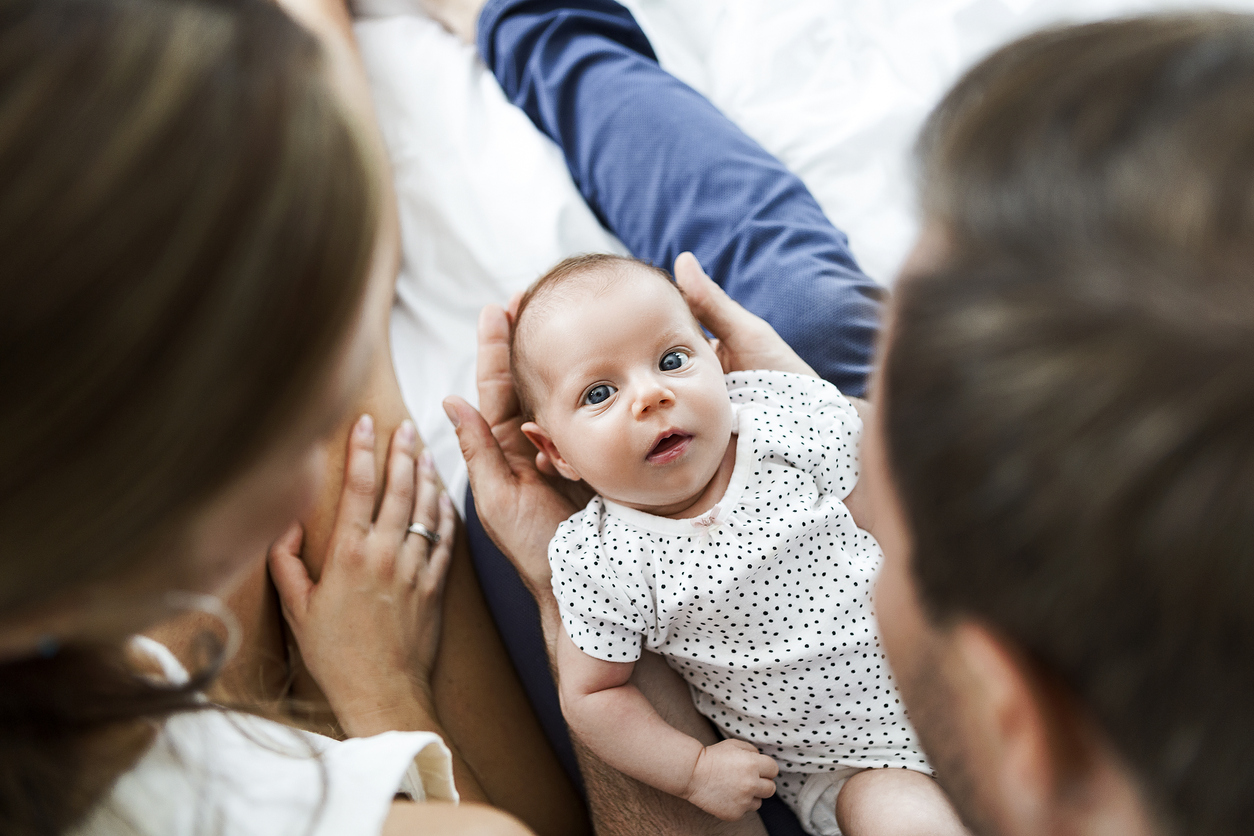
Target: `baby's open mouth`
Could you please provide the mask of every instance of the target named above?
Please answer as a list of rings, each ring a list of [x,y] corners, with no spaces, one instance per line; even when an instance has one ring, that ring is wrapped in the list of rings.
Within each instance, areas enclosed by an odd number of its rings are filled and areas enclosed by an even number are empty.
[[[691,434],[675,431],[666,434],[660,437],[646,457],[650,463],[667,463],[676,459],[684,452],[693,436]]]

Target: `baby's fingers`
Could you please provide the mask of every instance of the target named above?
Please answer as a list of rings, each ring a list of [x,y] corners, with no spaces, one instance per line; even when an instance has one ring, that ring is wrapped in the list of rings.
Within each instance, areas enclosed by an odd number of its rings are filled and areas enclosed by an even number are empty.
[[[729,738],[714,745],[721,745],[727,748],[735,748],[759,754],[759,750],[754,745],[742,740],[734,738]]]

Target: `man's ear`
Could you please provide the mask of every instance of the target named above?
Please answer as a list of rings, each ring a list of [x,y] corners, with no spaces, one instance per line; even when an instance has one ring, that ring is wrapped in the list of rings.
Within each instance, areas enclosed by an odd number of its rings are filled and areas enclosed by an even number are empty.
[[[582,478],[572,466],[565,460],[557,449],[547,431],[535,422],[525,422],[521,427],[522,432],[535,447],[548,458],[560,475],[569,480],[578,482]]]
[[[1014,646],[976,622],[964,621],[953,628],[952,645],[960,676],[966,680],[963,690],[972,697],[966,719],[971,743],[984,749],[987,781],[996,787],[996,823],[1000,832],[1020,836],[1053,831],[1059,769],[1051,739],[1052,721],[1029,662]]]
[[[977,622],[965,621],[953,628],[953,649],[971,701],[965,721],[968,735],[985,748],[985,776],[997,793],[996,831],[1009,836],[1041,836],[1056,833],[1111,832],[1131,835],[1157,832],[1132,773],[1071,689],[1055,674],[1043,668],[1017,646]]]

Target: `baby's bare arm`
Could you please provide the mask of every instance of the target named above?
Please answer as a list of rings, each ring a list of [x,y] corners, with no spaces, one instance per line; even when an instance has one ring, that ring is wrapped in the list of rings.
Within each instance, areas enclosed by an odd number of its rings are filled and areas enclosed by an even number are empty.
[[[607,662],[585,654],[576,646],[563,628],[558,638],[557,656],[562,709],[571,727],[589,748],[609,765],[648,784],[674,795],[683,796],[703,746],[695,739],[669,726],[635,686],[629,682],[635,663]]]
[[[580,651],[563,629],[558,637],[557,658],[562,709],[573,731],[586,746],[607,764],[644,783],[683,798],[724,820],[736,820],[760,806],[761,799],[774,793],[773,778],[778,771],[774,761],[743,741],[725,740],[708,747],[666,723],[630,679],[635,663],[614,663],[596,659]]]

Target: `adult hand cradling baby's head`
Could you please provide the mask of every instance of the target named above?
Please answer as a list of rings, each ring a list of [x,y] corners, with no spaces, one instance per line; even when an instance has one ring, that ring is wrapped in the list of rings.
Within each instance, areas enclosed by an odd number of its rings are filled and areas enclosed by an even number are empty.
[[[767,322],[737,303],[714,281],[708,276],[692,253],[684,252],[677,257],[674,268],[675,279],[693,314],[715,339],[715,349],[725,372],[765,369],[817,376],[816,372],[798,356]]]
[[[455,395],[444,400],[444,408],[456,430],[469,475],[472,492],[487,534],[511,558],[532,589],[548,587],[550,572],[547,560],[540,560],[557,525],[592,496],[585,485],[560,478],[547,455],[535,447],[521,431],[523,417],[510,373],[509,345],[513,318],[505,309],[494,305],[485,307],[479,318],[477,376],[480,410]],[[692,253],[682,253],[675,263],[675,278],[694,315],[716,338],[716,350],[724,371],[764,368],[814,375],[813,370],[798,357],[768,324],[732,300],[703,270]],[[517,310],[517,298],[509,306]]]

